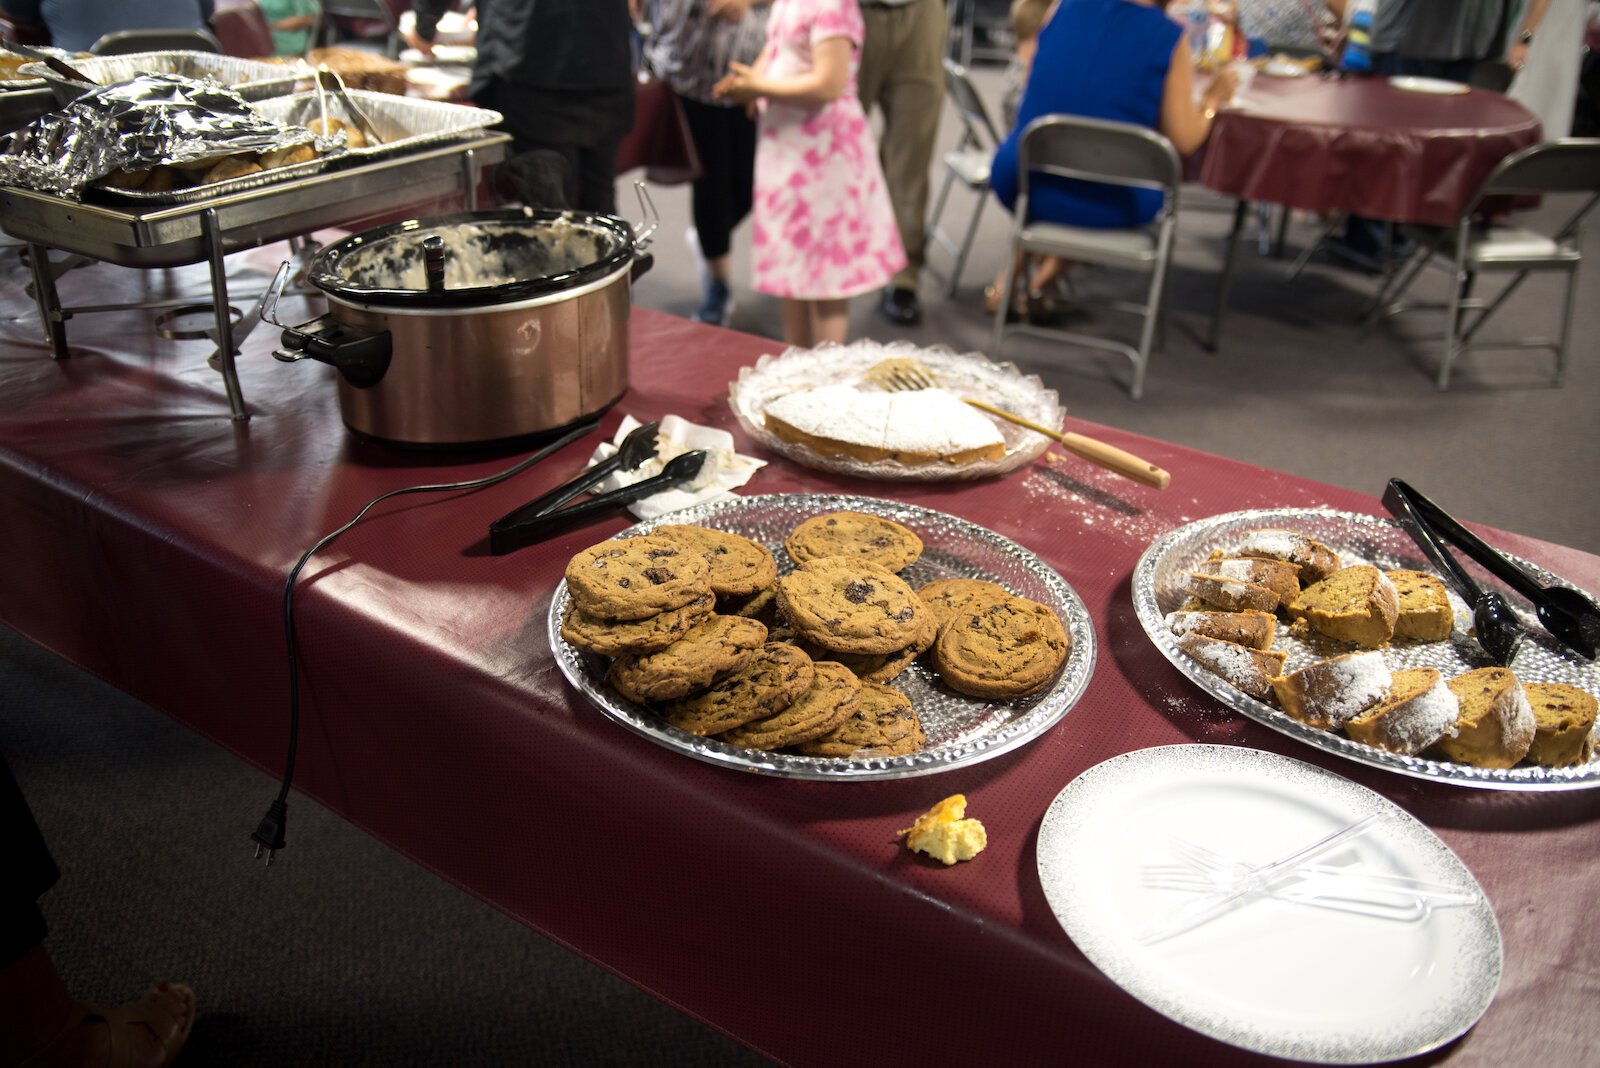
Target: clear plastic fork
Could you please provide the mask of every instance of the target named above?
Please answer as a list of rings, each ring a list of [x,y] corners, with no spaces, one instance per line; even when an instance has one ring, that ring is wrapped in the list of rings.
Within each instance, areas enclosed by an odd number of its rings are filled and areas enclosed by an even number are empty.
[[[1469,894],[1407,891],[1401,888],[1354,882],[1344,877],[1307,873],[1307,878],[1267,885],[1257,891],[1258,895],[1298,904],[1320,907],[1398,922],[1419,922],[1428,918],[1436,908],[1471,905],[1477,898]],[[1146,868],[1144,885],[1153,889],[1181,891],[1196,894],[1216,893],[1220,887],[1209,877],[1178,865],[1151,865]]]
[[[1295,867],[1291,873],[1302,877],[1319,876],[1338,879],[1352,887],[1361,886],[1379,890],[1403,890],[1425,895],[1453,897],[1468,896],[1460,887],[1390,872],[1378,871],[1355,865],[1341,866],[1311,862]],[[1255,866],[1200,845],[1174,837],[1168,840],[1172,853],[1189,869],[1212,880],[1214,889],[1223,889],[1255,872]]]

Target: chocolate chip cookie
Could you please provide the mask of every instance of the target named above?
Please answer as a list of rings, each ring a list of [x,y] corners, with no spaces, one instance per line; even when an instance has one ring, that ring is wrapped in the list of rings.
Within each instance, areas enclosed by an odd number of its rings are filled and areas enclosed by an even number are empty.
[[[799,752],[810,756],[838,758],[905,755],[919,750],[927,743],[924,728],[909,698],[897,690],[875,683],[864,683],[859,708],[838,726],[826,734],[798,746]]]
[[[574,604],[569,604],[561,626],[561,637],[575,647],[606,656],[654,652],[666,648],[702,619],[713,612],[715,599],[707,592],[685,606],[639,620],[617,621],[600,619],[586,614]]]
[[[869,562],[845,558],[826,558],[809,563],[778,580],[778,605],[784,617],[802,639],[829,651],[881,655],[906,648],[923,628],[928,609],[904,581],[887,569]]]
[[[1011,597],[1006,600],[982,603],[955,613],[941,629],[932,651],[933,664],[947,684],[958,692],[985,698],[1004,698],[1031,695],[1047,686],[1065,661],[1070,642],[1056,614],[1045,605],[1025,598]]]
[[[811,687],[815,674],[811,659],[795,645],[769,642],[760,649],[745,668],[720,680],[704,692],[670,702],[662,711],[663,718],[672,725],[696,735],[717,734],[759,719],[775,715],[788,707]]]
[[[813,664],[814,676],[810,688],[783,711],[722,733],[719,737],[730,744],[747,748],[771,750],[805,742],[827,733],[850,716],[859,705],[863,684],[846,668],[835,662],[824,661]]]
[[[954,613],[975,603],[979,600],[991,601],[1002,600],[1012,595],[1010,591],[996,583],[985,580],[966,578],[946,578],[932,581],[917,589],[918,595],[933,612],[937,625],[941,626]]]
[[[873,563],[897,573],[912,564],[920,557],[923,547],[920,537],[905,526],[887,519],[854,511],[841,511],[813,517],[797,525],[785,540],[784,547],[796,566],[827,558],[840,557]]]
[[[655,528],[651,535],[675,541],[705,556],[709,566],[708,582],[718,596],[746,596],[770,586],[776,580],[777,570],[773,555],[764,545],[739,535],[706,527],[677,524],[669,524]]]
[[[924,624],[912,642],[903,649],[885,654],[856,654],[831,652],[804,641],[798,641],[799,647],[815,660],[833,659],[849,668],[865,682],[886,683],[898,676],[919,656],[931,647],[938,635],[938,621],[931,610],[923,614]]]
[[[750,662],[766,640],[766,627],[757,621],[738,617],[713,615],[698,623],[672,644],[657,652],[619,657],[611,665],[606,678],[625,699],[639,703],[672,700],[705,690],[722,677],[741,670]]]
[[[710,568],[704,556],[672,540],[648,536],[612,539],[578,553],[569,561],[565,574],[570,596],[581,611],[595,618],[611,620],[639,620],[684,606],[712,591],[707,580]]]

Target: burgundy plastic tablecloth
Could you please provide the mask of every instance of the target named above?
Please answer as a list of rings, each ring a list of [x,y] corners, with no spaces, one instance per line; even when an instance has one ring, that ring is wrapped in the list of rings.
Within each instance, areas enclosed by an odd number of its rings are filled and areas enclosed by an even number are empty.
[[[1455,96],[1400,90],[1381,78],[1275,77],[1259,75],[1245,91],[1246,104],[1219,112],[1204,151],[1199,178],[1210,189],[1231,196],[1315,211],[1341,211],[1397,222],[1444,226],[1452,224],[1485,178],[1506,155],[1539,142],[1540,121],[1520,104],[1500,94],[1476,88]]]
[[[573,473],[594,445],[586,439],[506,484],[448,498],[404,497],[384,504],[305,570],[296,601],[305,693],[297,787],[423,865],[658,996],[774,1058],[795,1064],[892,1063],[1254,1064],[1264,1061],[1161,1018],[1111,983],[1074,947],[1047,907],[1035,869],[1035,833],[1057,791],[1099,761],[1140,747],[1199,741],[1258,747],[1326,766],[1388,795],[1437,830],[1483,883],[1504,930],[1506,965],[1499,996],[1477,1028],[1433,1057],[1457,1064],[1577,1064],[1599,1047],[1600,939],[1592,891],[1600,882],[1600,792],[1537,796],[1486,792],[1403,778],[1326,756],[1231,713],[1187,682],[1143,635],[1130,603],[1129,580],[1139,553],[1157,535],[1191,519],[1247,507],[1320,505],[1379,512],[1376,499],[1089,423],[1082,426],[1172,471],[1173,487],[1158,493],[1066,458],[983,484],[908,485],[838,480],[773,457],[745,492],[842,491],[895,498],[951,512],[1018,540],[1058,569],[1088,603],[1100,645],[1094,676],[1082,701],[1053,729],[1015,753],[932,777],[858,785],[778,780],[711,767],[657,746],[610,721],[566,685],[545,642],[545,612],[567,556],[624,525],[620,519],[502,558],[484,553],[486,523]],[[511,456],[414,456],[356,442],[341,428],[329,368],[274,363],[265,332],[249,337],[238,365],[253,419],[235,425],[203,342],[162,342],[131,314],[82,315],[73,321],[74,358],[52,363],[13,273],[0,298],[0,613],[5,623],[274,774],[281,768],[287,713],[280,607],[282,581],[298,553],[376,494],[396,487],[479,476],[509,465]],[[774,344],[643,310],[633,313],[634,387],[604,422],[672,413],[733,430],[745,452],[762,450],[738,431],[725,400],[727,380]],[[934,801],[959,790],[990,832],[987,852],[950,870],[906,853],[895,834]],[[63,297],[204,288],[204,275],[100,268],[68,272]],[[1589,588],[1600,588],[1600,557],[1498,532],[1493,540]],[[240,853],[217,863],[243,863],[257,810],[239,811]],[[1306,998],[1337,1001],[1337,990],[1307,989]],[[292,804],[286,866],[297,851]]]

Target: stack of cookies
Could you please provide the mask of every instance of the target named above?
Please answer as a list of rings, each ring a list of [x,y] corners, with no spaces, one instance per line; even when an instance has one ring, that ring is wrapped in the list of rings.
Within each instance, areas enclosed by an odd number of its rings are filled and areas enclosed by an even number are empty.
[[[1060,621],[1048,607],[1014,595],[996,583],[948,578],[914,591],[898,574],[918,560],[924,546],[915,532],[888,519],[846,510],[813,517],[794,527],[783,544],[796,569],[779,579],[775,559],[765,546],[734,534],[695,526],[665,525],[642,537],[610,540],[576,555],[565,571],[571,602],[560,633],[572,645],[613,659],[606,678],[624,699],[651,706],[665,721],[687,732],[751,749],[788,750],[817,757],[862,758],[913,754],[926,744],[926,732],[910,699],[888,684],[925,652],[945,682],[959,693],[991,699],[1031,695],[1047,687],[1066,658],[1069,642]]]

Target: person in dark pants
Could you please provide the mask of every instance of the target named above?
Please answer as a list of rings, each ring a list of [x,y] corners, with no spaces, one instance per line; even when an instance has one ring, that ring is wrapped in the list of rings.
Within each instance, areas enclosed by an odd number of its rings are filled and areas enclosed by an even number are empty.
[[[0,755],[0,847],[6,860],[0,867],[0,1064],[157,1066],[170,1064],[187,1038],[195,1017],[194,992],[178,984],[161,983],[140,1000],[106,1011],[73,1000],[45,948],[46,923],[38,899],[58,881],[60,873],[7,762]]]
[[[566,207],[614,215],[617,149],[633,124],[635,95],[630,34],[643,0],[495,0],[478,5],[477,59],[468,92],[475,103],[503,114],[502,130],[511,135],[516,159],[506,168],[510,174],[525,173],[518,200],[547,199],[550,186],[560,190],[566,204],[539,203],[535,206]],[[451,0],[415,0],[416,25],[407,42],[429,55],[439,19],[451,6]]]
[[[767,7],[742,0],[655,0],[651,20],[653,34],[646,50],[647,67],[673,90],[681,102],[702,173],[692,184],[691,207],[694,229],[688,236],[702,267],[703,300],[692,318],[700,322],[727,325],[734,303],[730,280],[732,233],[748,215],[752,206],[757,125],[744,107],[713,100],[712,89],[728,71],[730,62],[753,64],[764,43]]]

